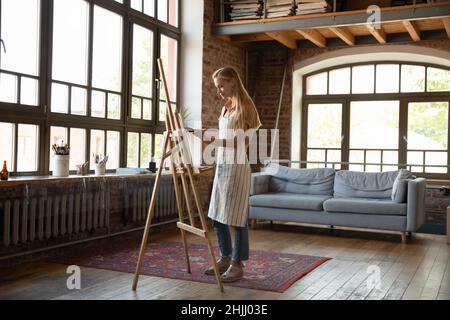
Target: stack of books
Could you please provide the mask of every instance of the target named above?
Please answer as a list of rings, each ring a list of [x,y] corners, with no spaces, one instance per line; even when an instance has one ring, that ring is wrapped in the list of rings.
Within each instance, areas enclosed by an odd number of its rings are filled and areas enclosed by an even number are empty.
[[[332,11],[332,6],[330,1],[328,0],[297,0],[297,10],[296,15],[312,14],[317,13],[323,13]]]
[[[296,13],[296,5],[295,0],[267,0],[266,5],[266,18],[282,17],[295,15]]]
[[[229,0],[224,3],[230,5],[230,11],[229,16],[230,20],[234,21],[254,19],[262,18],[263,14],[264,1],[260,0]]]

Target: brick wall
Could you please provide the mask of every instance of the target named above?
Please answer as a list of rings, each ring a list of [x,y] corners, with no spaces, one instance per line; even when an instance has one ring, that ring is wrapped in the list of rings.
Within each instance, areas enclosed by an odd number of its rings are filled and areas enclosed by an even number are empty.
[[[291,121],[292,99],[292,88],[293,60],[292,53],[282,49],[272,48],[265,48],[267,49],[251,51],[249,55],[249,89],[258,110],[262,124],[262,128],[267,129],[273,129],[275,128],[285,65],[287,64],[287,73],[282,100],[278,129],[280,129],[279,136],[279,159],[290,159]]]
[[[243,81],[245,81],[245,50],[241,49],[212,36],[212,25],[214,17],[214,13],[213,0],[204,0],[204,36],[203,59],[203,82],[202,105],[202,124],[203,128],[218,128],[218,119],[222,108],[221,101],[217,96],[215,87],[211,77],[215,70],[225,66],[230,66],[235,67],[240,74]]]
[[[440,194],[439,188],[428,188],[426,192],[426,212],[427,214],[426,219],[426,223],[433,224],[446,225],[446,209],[450,204],[450,197],[445,195]]]

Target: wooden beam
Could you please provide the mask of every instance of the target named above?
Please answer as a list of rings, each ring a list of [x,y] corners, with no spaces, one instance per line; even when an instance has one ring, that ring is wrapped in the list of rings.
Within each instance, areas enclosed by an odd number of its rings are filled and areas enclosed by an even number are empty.
[[[310,30],[296,30],[299,34],[303,36],[308,40],[315,44],[316,45],[321,48],[325,48],[326,46],[326,38],[321,35],[318,31],[313,29],[308,29]]]
[[[370,25],[367,25],[367,27],[369,31],[380,44],[386,44],[387,42],[387,37],[386,33],[382,28],[378,29],[377,29]]]
[[[273,38],[264,33],[259,33],[261,34],[255,34],[241,35],[231,36],[231,41],[234,42],[254,42],[265,41],[269,41],[273,40]]]
[[[445,18],[443,19],[442,19],[445,29],[447,33],[448,38],[450,39],[450,18]]]
[[[420,37],[421,32],[418,26],[412,21],[409,21],[407,20],[402,22],[406,29],[410,35],[413,41],[417,42],[421,40],[421,35]]]
[[[351,46],[354,46],[355,44],[355,38],[348,28],[342,27],[331,27],[330,30],[334,33],[346,43]]]
[[[219,39],[225,42],[230,42],[231,40],[231,36],[229,35],[218,35],[220,36],[215,36]]]
[[[266,34],[273,39],[279,42],[287,47],[291,49],[297,49],[297,46],[296,39],[291,38],[289,35],[284,32],[267,32]]]

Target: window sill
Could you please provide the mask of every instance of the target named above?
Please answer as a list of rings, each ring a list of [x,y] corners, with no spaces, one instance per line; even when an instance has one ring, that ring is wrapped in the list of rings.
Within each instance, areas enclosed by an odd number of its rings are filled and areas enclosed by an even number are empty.
[[[128,177],[134,177],[132,178],[141,177],[146,178],[155,176],[155,173],[135,174],[124,174],[106,173],[108,174],[98,176],[93,174],[83,175],[70,175],[67,177],[42,176],[21,176],[11,177],[6,181],[0,181],[0,187],[7,186],[13,186],[23,184],[28,184],[51,183],[61,183],[87,179],[92,180],[109,179],[107,180],[118,179],[125,179]]]
[[[450,185],[450,180],[446,180],[442,179],[443,180],[437,179],[427,179],[427,185],[431,186],[435,186]]]
[[[75,182],[82,180],[88,179],[93,181],[100,180],[124,180],[132,178],[133,179],[146,179],[156,177],[157,173],[152,173],[138,173],[128,174],[107,173],[104,175],[97,175],[93,174],[83,175],[70,175],[67,177],[41,176],[15,176],[11,177],[6,181],[0,181],[0,187],[11,187],[19,185],[28,184],[60,183],[64,183]],[[212,166],[203,166],[199,167],[194,167],[194,175],[201,174],[207,172],[215,168]],[[161,175],[171,175],[170,170],[164,170]]]

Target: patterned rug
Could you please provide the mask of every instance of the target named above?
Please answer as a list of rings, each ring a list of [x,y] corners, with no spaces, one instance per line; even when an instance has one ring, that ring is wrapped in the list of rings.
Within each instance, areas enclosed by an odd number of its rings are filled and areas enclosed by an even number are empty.
[[[279,292],[283,292],[299,279],[329,259],[324,257],[299,255],[255,250],[250,250],[250,260],[245,262],[244,278],[236,282],[226,284],[227,285],[246,288]],[[140,275],[145,275],[209,283],[216,283],[214,276],[205,275],[202,271],[210,265],[210,257],[208,248],[206,244],[189,244],[189,251],[191,267],[191,274],[187,273],[184,257],[183,243],[162,241],[155,241],[148,244]],[[93,268],[104,269],[134,274],[139,253],[140,243],[137,241],[114,243],[99,247],[90,246],[82,248],[76,248],[69,253],[52,258],[51,262],[67,264]],[[218,257],[218,249],[215,247],[216,257]]]

